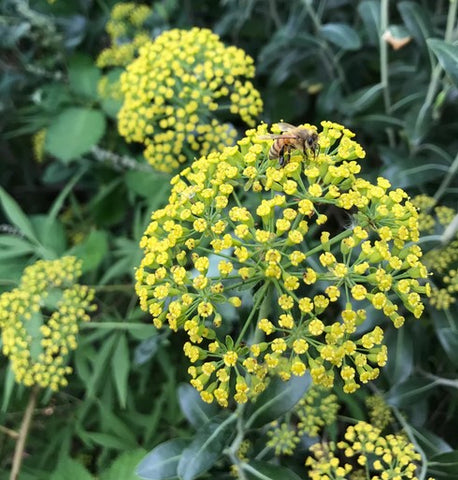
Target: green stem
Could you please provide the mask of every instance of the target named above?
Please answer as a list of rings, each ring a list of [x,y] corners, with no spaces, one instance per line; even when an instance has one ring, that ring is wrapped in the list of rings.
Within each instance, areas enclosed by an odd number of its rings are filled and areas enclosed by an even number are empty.
[[[244,336],[255,314],[258,310],[258,307],[264,302],[271,300],[268,295],[265,295],[270,285],[270,282],[265,284],[256,292],[255,297],[255,301],[251,311],[239,335],[235,344],[235,347],[238,347]]]
[[[450,0],[449,3],[449,7],[447,19],[445,35],[444,40],[447,42],[451,42],[453,34],[455,21],[457,15],[458,1],[458,0]]]
[[[243,412],[246,404],[238,404],[236,410],[233,415],[237,415],[237,425],[236,423],[237,432],[236,436],[231,444],[224,452],[228,456],[232,462],[237,468],[238,478],[241,480],[248,480],[243,470],[244,463],[237,455],[237,453],[245,436],[245,432],[243,422]]]
[[[381,82],[383,89],[383,95],[385,111],[386,115],[390,115],[392,110],[389,85],[388,64],[388,43],[383,38],[383,34],[388,30],[389,4],[389,0],[381,0],[380,13],[380,30],[379,35],[380,57],[380,66]],[[395,142],[394,133],[392,128],[387,128],[386,130],[390,147],[395,147]]]
[[[40,386],[36,385],[31,390],[28,403],[23,417],[14,453],[11,472],[10,475],[10,480],[16,480],[18,477],[24,455],[25,446],[33,414],[37,400]]]
[[[421,468],[420,472],[418,476],[418,480],[425,480],[427,471],[427,461],[425,453],[417,441],[412,430],[410,426],[406,421],[400,412],[396,407],[390,405],[391,408],[395,416],[398,421],[402,426],[409,439],[414,446],[417,451],[420,455],[422,460],[421,464]]]
[[[437,202],[441,197],[446,189],[447,188],[454,177],[458,170],[458,153],[454,160],[442,182],[435,194],[434,198]]]
[[[327,243],[329,246],[334,244],[340,241],[345,238],[349,237],[353,234],[352,230],[349,229],[342,232],[336,236],[331,239]],[[310,257],[313,254],[322,250],[324,250],[324,246],[320,243],[319,245],[305,253],[306,257]]]

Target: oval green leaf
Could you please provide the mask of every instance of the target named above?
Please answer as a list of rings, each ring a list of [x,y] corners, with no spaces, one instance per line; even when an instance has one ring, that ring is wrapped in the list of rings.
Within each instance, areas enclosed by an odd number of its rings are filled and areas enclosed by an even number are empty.
[[[429,14],[424,9],[421,4],[411,1],[406,1],[398,3],[398,9],[405,25],[418,44],[426,48],[426,40],[433,35],[433,28],[431,23]]]
[[[435,456],[430,459],[429,463],[428,474],[432,476],[437,480],[450,480],[456,478],[458,470],[458,449],[450,452],[440,454]]]
[[[185,439],[174,439],[169,441],[162,443],[156,447],[149,453],[145,456],[136,469],[136,474],[141,478],[147,480],[164,480],[174,478],[177,476],[177,467],[182,453],[188,443]]]
[[[367,35],[371,44],[376,46],[379,42],[380,32],[380,6],[379,1],[375,0],[365,0],[358,5],[357,9],[359,14],[363,21]]]
[[[73,107],[65,110],[57,116],[47,131],[46,138],[46,151],[63,161],[67,162],[88,152],[102,137],[105,131],[106,125],[105,117],[100,111],[90,109]]]
[[[454,85],[458,87],[458,46],[451,44],[439,39],[428,39],[427,42],[428,47],[432,50],[444,70],[450,78]]]
[[[204,402],[197,391],[189,384],[180,384],[178,388],[178,398],[181,410],[191,425],[197,428],[209,421],[211,417],[215,416],[218,411],[218,407],[214,404],[209,404]]]
[[[358,50],[361,46],[361,41],[359,36],[357,32],[351,27],[346,24],[342,23],[329,23],[324,25],[320,28],[319,32],[324,38],[338,47],[344,50]]]
[[[234,414],[230,416],[222,415],[214,417],[198,430],[190,445],[184,450],[178,465],[178,476],[184,480],[192,480],[211,468],[220,457],[224,449],[228,446],[229,442],[235,431],[234,423],[237,417]]]
[[[271,383],[263,393],[259,396],[254,404],[248,411],[248,415],[247,427],[252,427],[257,428],[267,424],[276,419],[293,408],[296,404],[304,395],[308,389],[311,383],[310,375],[300,377],[292,377],[289,381],[285,382],[277,378],[272,379]]]

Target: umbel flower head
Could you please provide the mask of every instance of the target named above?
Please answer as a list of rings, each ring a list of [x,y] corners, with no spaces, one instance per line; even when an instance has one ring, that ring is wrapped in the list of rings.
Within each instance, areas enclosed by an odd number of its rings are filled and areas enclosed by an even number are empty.
[[[90,320],[88,313],[96,308],[93,303],[94,291],[86,286],[75,283],[81,275],[81,262],[74,257],[63,257],[57,260],[49,261],[40,260],[25,269],[18,288],[0,295],[0,327],[2,338],[2,353],[10,358],[11,366],[17,382],[22,383],[26,386],[38,385],[44,388],[48,387],[55,391],[67,385],[66,375],[72,372],[72,368],[66,365],[66,358],[70,351],[77,349],[78,322]]]
[[[251,126],[263,107],[260,95],[250,80],[255,75],[254,62],[243,50],[235,47],[226,47],[214,33],[207,29],[194,28],[190,30],[175,29],[164,32],[154,40],[142,46],[138,58],[131,63],[121,77],[121,85],[124,102],[118,116],[118,131],[129,142],[143,143],[145,157],[152,166],[161,171],[171,172],[184,162],[198,156],[207,154],[213,149],[223,149],[226,145],[234,145],[236,130],[228,123],[221,123],[220,110],[240,117],[242,121]]]
[[[348,427],[345,433],[345,440],[337,443],[316,443],[311,448],[313,456],[307,458],[306,465],[310,468],[308,475],[311,480],[348,480],[354,478],[370,480],[400,480],[404,479],[419,480],[415,474],[417,470],[417,464],[421,459],[420,454],[415,451],[414,446],[402,434],[382,436],[380,430],[365,422],[359,422],[354,426]]]
[[[354,392],[361,384],[376,378],[387,359],[387,350],[383,343],[384,332],[380,326],[364,327],[367,307],[371,306],[376,318],[387,317],[399,328],[404,322],[403,310],[419,318],[424,308],[420,297],[429,290],[417,280],[427,278],[427,271],[421,262],[422,252],[418,245],[417,211],[403,190],[390,188],[389,180],[379,177],[375,185],[357,176],[361,168],[356,160],[365,157],[364,149],[352,139],[353,133],[338,124],[322,121],[322,130],[318,132],[319,152],[306,154],[293,151],[289,163],[281,168],[277,159],[269,159],[270,141],[259,139],[267,133],[267,124],[251,130],[236,145],[201,158],[172,179],[173,188],[167,206],[154,212],[140,244],[145,254],[136,273],[136,288],[142,309],[151,313],[157,329],[165,324],[173,331],[184,330],[189,336],[183,350],[193,365],[189,368],[192,385],[200,391],[203,400],[227,406],[230,396],[241,404],[264,389],[270,375],[278,375],[284,380],[310,372],[314,383],[330,388],[338,376],[344,380],[344,392]],[[236,321],[225,319],[228,310],[234,307],[239,316]],[[348,227],[340,226],[336,219],[344,215],[350,220]]]
[[[141,45],[149,41],[150,37],[146,25],[153,12],[150,6],[144,5],[140,5],[134,2],[128,2],[124,3],[118,3],[114,5],[110,13],[110,18],[105,27],[110,39],[110,47],[103,50],[97,58],[96,63],[99,68],[125,66],[135,58]]]

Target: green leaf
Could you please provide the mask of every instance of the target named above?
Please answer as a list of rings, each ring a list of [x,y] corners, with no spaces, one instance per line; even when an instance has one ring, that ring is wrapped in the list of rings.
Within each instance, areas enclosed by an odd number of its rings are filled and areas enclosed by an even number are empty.
[[[118,99],[110,97],[99,97],[100,103],[103,110],[110,118],[116,119],[118,113],[123,103],[122,99]],[[109,81],[107,86],[109,90],[114,88],[118,88],[120,93],[120,77],[123,69],[119,68],[115,68],[106,74],[105,78]],[[115,87],[115,84],[118,84],[118,87]]]
[[[37,245],[38,241],[35,232],[31,223],[16,201],[0,186],[0,200],[5,214],[7,218],[11,221],[13,225],[17,227],[24,236]]]
[[[154,198],[158,196],[166,200],[165,198],[169,188],[169,177],[155,172],[147,173],[149,172],[132,171],[128,171],[125,176],[126,185],[129,190],[145,198]]]
[[[296,404],[304,395],[312,382],[308,374],[302,377],[292,377],[289,381],[284,382],[278,378],[273,378],[270,384],[266,389],[256,400],[254,404],[247,412],[248,417],[247,426],[256,428],[265,425],[278,418],[293,408]]]
[[[357,32],[351,27],[343,23],[328,23],[320,27],[319,33],[327,40],[343,50],[357,50],[361,48],[361,41]]]
[[[77,257],[83,260],[83,272],[91,271],[96,269],[102,261],[107,253],[108,249],[108,241],[106,232],[102,231],[93,230],[84,241],[71,249],[68,253]]]
[[[455,312],[455,309],[449,310],[437,310],[429,307],[430,316],[432,319],[435,331],[441,345],[451,362],[458,368],[458,332],[457,317],[451,312]]]
[[[132,449],[132,443],[124,438],[116,435],[110,434],[103,432],[89,432],[85,431],[84,434],[84,439],[90,440],[99,445],[105,448],[113,449],[118,450],[127,450]]]
[[[50,478],[50,480],[66,480],[70,479],[75,480],[94,480],[94,477],[86,470],[82,464],[68,457],[67,457],[62,461],[60,462],[57,468],[53,473]]]
[[[185,480],[192,480],[211,468],[221,455],[223,451],[227,446],[235,431],[234,423],[236,419],[235,413],[229,416],[221,414],[220,416],[214,417],[201,427],[195,435],[191,443],[183,452],[178,465],[178,476]]]
[[[28,255],[35,253],[36,247],[32,243],[17,236],[11,235],[0,235],[0,260]]]
[[[185,449],[189,442],[183,439],[173,439],[157,446],[141,461],[136,470],[137,475],[141,478],[147,480],[165,480],[175,478],[177,475],[177,469],[180,458],[183,451]]]
[[[383,371],[385,375],[389,378],[391,385],[398,384],[404,381],[412,374],[414,366],[413,349],[413,336],[411,331],[405,327],[401,329],[397,330],[390,329],[387,333],[386,338],[386,344],[389,352],[387,364]]]
[[[296,473],[289,469],[285,467],[279,465],[275,465],[270,463],[252,460],[248,464],[244,464],[243,469],[247,474],[247,480],[252,480],[302,480]]]
[[[209,404],[203,401],[197,391],[189,384],[180,384],[178,388],[178,398],[181,410],[190,424],[197,428],[210,420],[210,418],[216,415],[219,409],[215,404]]]
[[[4,386],[2,394],[2,400],[1,411],[5,413],[8,409],[9,404],[11,399],[15,384],[15,376],[11,369],[9,364],[6,369],[6,374],[4,380]]]
[[[125,334],[121,334],[113,355],[111,360],[113,377],[119,401],[121,408],[126,408],[127,389],[130,364],[129,351]]]
[[[137,449],[135,450],[126,452],[120,455],[112,464],[109,469],[105,470],[100,476],[100,480],[138,480],[140,477],[135,472],[135,468],[139,461],[145,456],[145,449]]]
[[[435,456],[431,458],[429,462],[428,475],[432,476],[437,480],[450,480],[456,477],[458,470],[458,449],[450,452],[440,454]]]
[[[398,3],[398,9],[405,25],[418,44],[426,49],[426,40],[433,35],[433,28],[431,23],[430,16],[419,3],[411,1],[406,1]]]
[[[394,387],[386,394],[386,402],[399,408],[404,407],[411,407],[431,394],[432,390],[436,388],[432,382],[422,377],[411,377],[406,381]]]
[[[416,439],[424,452],[427,458],[443,453],[451,451],[452,447],[443,439],[438,436],[425,428],[419,427],[415,428],[415,429],[411,426]]]
[[[46,136],[46,151],[63,161],[68,162],[90,151],[91,147],[98,143],[104,134],[106,127],[106,123],[104,115],[100,111],[84,108],[71,107],[65,110],[57,116],[48,129]]]
[[[458,46],[451,44],[439,39],[428,39],[427,42],[428,47],[431,49],[438,59],[443,69],[447,73],[454,85],[458,87]]]
[[[379,83],[370,87],[366,87],[358,90],[350,95],[344,98],[340,106],[340,111],[349,115],[353,115],[358,112],[366,110],[381,98],[381,94],[383,91],[383,86]]]
[[[59,257],[63,255],[67,247],[67,243],[65,231],[63,224],[57,219],[50,221],[48,220],[48,216],[44,215],[35,215],[30,217],[34,229],[41,244],[54,254],[55,257]]]
[[[92,99],[98,99],[97,88],[98,82],[101,77],[101,72],[94,64],[91,58],[81,54],[77,54],[69,59],[68,73],[69,75],[70,86],[73,92]]]
[[[107,381],[104,377],[109,360],[113,353],[116,346],[116,334],[111,334],[103,343],[101,347],[97,352],[97,356],[93,363],[93,370],[90,378],[86,379],[86,395],[88,398],[95,397],[98,390],[98,386]]]
[[[363,21],[365,28],[367,34],[371,45],[379,45],[380,29],[380,2],[376,0],[365,0],[358,5],[357,9],[359,14]]]

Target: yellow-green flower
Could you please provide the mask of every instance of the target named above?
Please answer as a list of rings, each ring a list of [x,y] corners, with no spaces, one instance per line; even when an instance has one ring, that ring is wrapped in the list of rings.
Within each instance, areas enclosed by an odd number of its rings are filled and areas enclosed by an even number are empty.
[[[0,295],[0,328],[2,336],[2,353],[10,358],[11,366],[17,382],[22,383],[26,386],[38,385],[55,391],[67,385],[66,377],[72,370],[66,363],[69,352],[77,348],[77,336],[79,329],[78,322],[90,320],[88,313],[96,309],[93,303],[94,291],[86,286],[75,283],[81,275],[81,262],[74,257],[62,257],[61,259],[50,261],[41,260],[25,269],[18,288]]]
[[[129,142],[143,143],[145,156],[152,166],[161,171],[171,172],[184,162],[200,155],[206,155],[213,149],[220,150],[235,142],[236,132],[230,123],[220,121],[221,113],[230,114],[234,118],[240,117],[245,124],[252,125],[262,109],[261,98],[251,81],[255,73],[253,60],[239,48],[225,46],[216,34],[207,29],[195,28],[189,30],[174,29],[164,32],[154,40],[143,45],[137,58],[130,63],[120,79],[124,102],[118,116],[118,128],[120,133]]]
[[[309,371],[315,384],[330,388],[338,374],[344,381],[344,391],[350,393],[377,376],[387,360],[387,350],[383,343],[383,329],[377,325],[362,335],[356,330],[366,319],[366,307],[373,305],[381,318],[386,315],[398,328],[404,323],[406,310],[418,318],[423,310],[422,297],[428,290],[421,282],[427,275],[418,241],[417,211],[402,189],[390,189],[390,183],[381,177],[373,184],[359,177],[360,166],[356,160],[366,155],[347,129],[331,122],[323,122],[319,137],[319,151],[316,155],[293,151],[290,160],[283,168],[268,156],[271,142],[259,139],[267,133],[266,124],[250,131],[238,144],[202,157],[172,179],[173,188],[167,206],[154,212],[140,244],[145,254],[136,273],[136,287],[142,310],[149,311],[157,328],[166,324],[174,331],[185,329],[190,337],[184,349],[192,364],[192,375],[205,393],[203,399],[226,405],[232,396],[242,403],[262,391],[272,374],[285,380]],[[338,227],[338,222],[330,222],[326,213],[332,208],[346,216],[354,211],[351,228]],[[234,306],[240,311],[240,325],[226,322],[223,313]],[[202,373],[202,362],[213,361],[216,368],[210,375]],[[301,232],[299,244],[291,240],[290,231]],[[186,323],[193,321],[193,329],[187,330]],[[234,337],[226,335],[233,327]],[[292,194],[291,182],[297,184]]]
[[[325,444],[318,443],[310,447],[313,455],[307,458],[306,464],[309,468],[308,475],[311,480],[322,480],[326,479],[345,480],[351,478],[360,478],[368,480],[400,480],[405,479],[418,480],[416,474],[421,456],[415,450],[414,445],[407,440],[404,435],[391,435],[382,436],[379,429],[365,422],[359,422],[354,426],[348,427],[344,435],[345,440],[337,443],[332,442]]]

